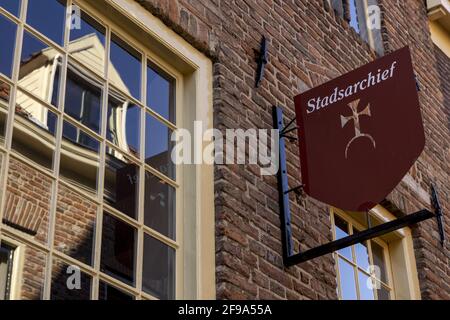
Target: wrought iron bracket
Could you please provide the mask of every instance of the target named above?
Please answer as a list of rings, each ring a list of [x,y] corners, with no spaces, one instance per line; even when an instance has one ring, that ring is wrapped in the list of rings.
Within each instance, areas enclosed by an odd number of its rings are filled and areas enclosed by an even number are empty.
[[[295,253],[293,242],[289,196],[292,191],[300,195],[304,185],[302,185],[289,189],[285,147],[286,139],[290,140],[290,136],[286,136],[286,132],[293,132],[296,128],[288,129],[294,123],[295,119],[290,120],[287,126],[284,126],[283,115],[282,109],[278,107],[273,107],[273,112],[274,128],[280,132],[279,151],[279,164],[278,181],[281,228],[283,256],[284,266],[289,267],[328,254],[349,246],[381,236],[404,227],[412,225],[434,217],[438,218],[438,223],[442,229],[441,238],[443,242],[442,214],[436,192],[432,193],[432,198],[436,211],[436,215],[426,209],[410,214],[404,216],[395,220],[375,226],[360,232],[319,246],[300,253]],[[435,190],[433,185],[432,190]]]
[[[265,68],[268,62],[269,58],[268,48],[268,44],[267,40],[265,36],[263,36],[261,41],[260,50],[261,51],[257,52],[258,56],[256,62],[257,60],[258,65],[257,69],[255,86],[257,89],[260,85],[264,77]]]
[[[435,211],[435,215],[437,220],[438,230],[440,237],[440,242],[442,246],[444,246],[445,238],[445,234],[443,221],[443,217],[441,205],[440,205],[438,193],[435,184],[431,184],[431,201]]]

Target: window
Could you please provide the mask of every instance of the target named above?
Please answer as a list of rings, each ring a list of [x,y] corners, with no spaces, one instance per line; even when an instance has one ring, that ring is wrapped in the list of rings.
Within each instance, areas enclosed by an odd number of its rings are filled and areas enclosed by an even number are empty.
[[[14,257],[14,248],[10,246],[3,242],[2,242],[0,246],[0,300],[10,300],[11,296],[11,290],[13,269]]]
[[[23,299],[60,299],[64,300],[107,299],[171,299],[208,293],[202,297],[211,297],[214,286],[214,248],[213,167],[187,168],[175,165],[171,160],[172,147],[171,134],[181,125],[188,127],[194,122],[182,110],[202,114],[209,123],[213,105],[209,99],[212,85],[210,61],[166,29],[148,30],[141,26],[160,27],[155,18],[146,12],[139,16],[145,23],[135,24],[129,10],[145,10],[132,0],[122,0],[120,5],[104,1],[66,0],[0,0],[0,35],[8,45],[0,51],[0,140],[1,172],[0,191],[4,193],[0,214],[0,231],[6,230],[15,240],[25,242],[22,271],[24,281],[17,295]],[[7,270],[11,264],[8,252],[2,248],[0,286],[8,292]],[[74,265],[81,270],[81,289],[73,290],[67,287],[68,272]],[[189,191],[183,186],[183,177],[186,172],[191,175]],[[191,257],[196,250],[202,259],[202,266]],[[72,10],[72,17],[66,17],[66,12],[73,4],[81,10]],[[204,244],[196,238],[205,234],[209,238]],[[187,56],[178,57],[173,48]],[[182,236],[185,229],[193,238]],[[156,36],[165,36],[163,44]],[[77,18],[80,22],[69,27]]]
[[[407,227],[386,235],[381,238],[377,238],[339,250],[334,253],[337,277],[337,292],[340,299],[345,300],[380,300],[403,299],[420,299],[420,293],[414,256],[411,232]],[[339,239],[367,229],[367,216],[363,213],[349,213],[333,208],[331,212],[334,239]],[[382,207],[378,205],[369,212],[370,226],[375,226],[395,219],[395,217]]]
[[[379,240],[371,240],[364,243],[360,243],[340,250],[335,254],[338,267],[338,274],[339,284],[338,289],[339,297],[344,300],[387,300],[391,298],[392,287],[389,285],[387,255],[387,245]],[[334,232],[336,240],[361,231],[353,224],[334,214]]]
[[[381,18],[377,0],[330,0],[330,5],[335,11],[337,15],[347,20],[352,28],[359,34],[361,38],[371,46],[379,55],[383,55],[384,51],[383,43],[381,33]]]

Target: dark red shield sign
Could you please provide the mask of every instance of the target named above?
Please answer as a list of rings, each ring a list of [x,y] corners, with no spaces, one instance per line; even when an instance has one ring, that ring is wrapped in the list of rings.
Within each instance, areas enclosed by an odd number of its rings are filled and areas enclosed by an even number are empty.
[[[398,184],[419,156],[424,148],[425,140],[415,78],[409,48],[405,47],[327,83],[303,93],[295,98],[300,149],[302,179],[305,192],[318,200],[342,209],[354,211],[364,211],[368,210],[384,199]]]

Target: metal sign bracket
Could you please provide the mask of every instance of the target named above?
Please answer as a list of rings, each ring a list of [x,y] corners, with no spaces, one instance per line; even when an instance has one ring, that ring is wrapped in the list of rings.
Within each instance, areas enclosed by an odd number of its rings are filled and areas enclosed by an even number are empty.
[[[404,216],[395,220],[372,227],[360,232],[319,246],[300,253],[295,253],[293,242],[289,194],[293,191],[301,195],[303,184],[289,189],[285,146],[287,138],[290,142],[297,139],[288,134],[298,129],[295,127],[290,127],[295,123],[295,118],[289,121],[288,125],[284,125],[282,108],[277,107],[273,107],[274,128],[280,132],[278,185],[280,200],[280,213],[283,253],[283,261],[285,266],[288,267],[328,254],[349,246],[378,237],[404,227],[412,225],[434,217],[438,218],[438,223],[442,245],[444,242],[444,235],[442,219],[442,213],[435,187],[432,185],[432,202],[435,209],[435,214],[425,209]]]

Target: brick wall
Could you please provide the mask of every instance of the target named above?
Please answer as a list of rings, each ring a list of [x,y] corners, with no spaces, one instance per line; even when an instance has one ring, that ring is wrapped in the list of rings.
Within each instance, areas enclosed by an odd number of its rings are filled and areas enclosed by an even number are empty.
[[[293,96],[309,88],[322,83],[372,60],[376,56],[343,19],[338,18],[321,0],[237,0],[233,1],[213,0],[136,0],[214,61],[214,119],[216,128],[272,128],[271,107],[277,104],[284,107],[288,119],[294,116]],[[282,266],[277,185],[276,177],[261,177],[258,168],[251,166],[215,166],[215,177],[217,298],[323,299],[336,297],[335,268],[331,255],[288,269]],[[414,0],[392,1],[384,0],[380,2],[383,12],[383,36],[386,52],[409,44],[412,50],[415,68],[422,88],[420,96],[426,130],[427,144],[425,152],[411,171],[411,179],[402,183],[388,198],[385,204],[398,214],[410,213],[419,208],[429,207],[428,192],[430,181],[436,181],[445,213],[449,211],[449,135],[448,100],[444,103],[440,76],[436,67],[435,51],[429,35],[424,1]],[[439,247],[435,221],[429,221],[414,229],[417,262],[423,298],[449,298],[450,271],[449,254]],[[293,215],[293,228],[296,247],[309,248],[331,240],[329,214],[326,207],[309,198],[299,201],[293,197],[291,202]],[[254,89],[256,64],[254,55],[263,34],[268,38],[270,45],[270,60],[263,83],[259,89]],[[293,144],[288,147],[288,166],[292,186],[297,186],[298,156],[297,146]]]

